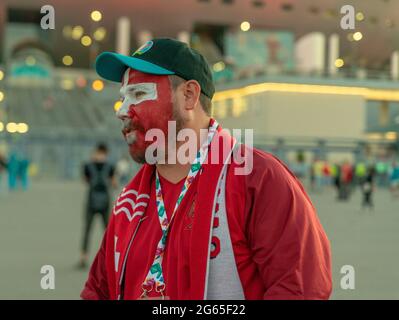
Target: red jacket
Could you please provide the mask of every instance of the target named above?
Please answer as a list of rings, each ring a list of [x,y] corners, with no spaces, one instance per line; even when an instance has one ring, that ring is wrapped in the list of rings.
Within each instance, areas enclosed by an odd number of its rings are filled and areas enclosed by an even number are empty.
[[[331,256],[329,242],[317,216],[315,209],[301,184],[285,165],[272,155],[255,149],[253,153],[253,169],[249,175],[235,175],[234,170],[240,166],[233,161],[227,168],[225,187],[225,203],[228,226],[236,266],[243,291],[246,299],[328,299],[332,291]],[[81,295],[82,299],[116,299],[121,297],[115,287],[123,276],[114,270],[116,255],[110,252],[115,245],[115,224],[113,215],[99,251],[90,270],[89,276]],[[194,299],[202,299],[202,295],[196,292],[204,289],[199,286],[190,297]],[[129,251],[127,241],[118,255],[118,259]],[[145,164],[139,174],[147,170],[151,170],[151,166]],[[199,282],[207,282],[208,278],[204,275]],[[177,299],[182,297],[171,297]]]

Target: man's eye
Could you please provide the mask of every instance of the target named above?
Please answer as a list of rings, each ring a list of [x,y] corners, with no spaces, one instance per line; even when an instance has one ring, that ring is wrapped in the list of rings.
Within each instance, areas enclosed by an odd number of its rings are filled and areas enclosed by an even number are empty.
[[[146,93],[143,91],[136,91],[134,94],[136,99],[142,98]]]

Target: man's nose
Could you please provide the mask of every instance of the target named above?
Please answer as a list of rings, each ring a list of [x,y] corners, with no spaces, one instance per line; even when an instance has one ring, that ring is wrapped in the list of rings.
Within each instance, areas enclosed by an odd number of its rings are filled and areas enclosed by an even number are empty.
[[[128,101],[124,101],[121,106],[116,112],[116,116],[120,119],[122,120],[127,117],[128,117],[129,105],[127,102]]]

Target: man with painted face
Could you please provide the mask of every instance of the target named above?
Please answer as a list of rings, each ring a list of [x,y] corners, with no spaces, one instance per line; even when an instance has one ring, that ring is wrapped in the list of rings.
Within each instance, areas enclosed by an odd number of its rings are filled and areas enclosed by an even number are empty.
[[[300,183],[280,161],[271,155],[238,143],[211,116],[211,100],[215,91],[210,70],[204,58],[185,44],[171,39],[153,39],[140,48],[131,57],[109,52],[100,54],[96,62],[96,70],[103,78],[121,83],[122,105],[116,114],[123,124],[122,131],[133,159],[144,164],[140,171],[122,191],[113,208],[111,218],[99,251],[93,263],[81,297],[87,299],[327,299],[331,292],[331,267],[329,243],[311,202]]]

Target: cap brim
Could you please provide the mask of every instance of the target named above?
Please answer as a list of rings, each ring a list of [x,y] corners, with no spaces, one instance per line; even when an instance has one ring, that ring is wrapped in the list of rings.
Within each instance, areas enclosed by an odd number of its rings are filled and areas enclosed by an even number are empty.
[[[130,68],[141,72],[158,75],[172,75],[176,73],[149,62],[141,59],[112,52],[103,52],[97,57],[95,65],[96,71],[103,78],[108,80],[117,82],[121,82],[124,73],[127,68]]]

